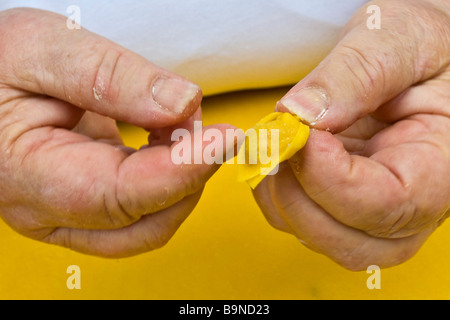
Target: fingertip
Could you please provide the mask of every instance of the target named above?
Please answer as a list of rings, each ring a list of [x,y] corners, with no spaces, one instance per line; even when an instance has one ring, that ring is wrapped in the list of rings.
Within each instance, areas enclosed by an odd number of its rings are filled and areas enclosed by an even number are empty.
[[[201,111],[199,112],[203,95],[201,88],[197,85],[186,79],[180,78],[175,75],[158,75],[152,83],[151,93],[150,94],[151,98],[148,108],[149,110],[144,118],[147,122],[143,126],[154,128],[161,128],[178,125],[191,119],[197,120],[201,118]]]
[[[314,126],[324,118],[328,111],[329,105],[329,100],[327,92],[323,88],[316,86],[306,86],[296,90],[282,98],[277,104],[279,109],[284,110],[298,116],[301,120],[310,125]]]
[[[197,85],[188,80],[176,77],[159,76],[153,83],[151,92],[153,101],[159,108],[172,114],[176,117],[180,117],[180,120],[185,120],[192,116],[199,107],[202,100],[203,94],[201,88]]]
[[[300,171],[307,170],[318,172],[328,170],[332,166],[340,162],[343,156],[347,156],[348,154],[344,148],[342,143],[329,132],[320,130],[311,129],[308,141],[301,151],[295,154],[290,160],[291,165],[296,174],[300,174]]]

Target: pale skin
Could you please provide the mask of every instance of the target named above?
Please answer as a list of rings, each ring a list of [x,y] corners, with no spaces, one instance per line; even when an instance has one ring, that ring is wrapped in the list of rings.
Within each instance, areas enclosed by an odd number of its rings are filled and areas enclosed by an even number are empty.
[[[14,9],[0,13],[0,121],[0,210],[1,218],[15,230],[28,237],[93,255],[116,258],[135,255],[158,248],[166,244],[196,205],[206,182],[218,168],[217,164],[174,165],[171,160],[170,132],[179,127],[193,130],[193,121],[201,119],[200,103],[203,95],[198,86],[147,61],[143,58],[87,30],[69,30],[66,26],[66,18],[49,12],[27,9]],[[151,131],[149,145],[137,151],[123,146],[115,120],[127,122]],[[170,80],[165,91],[159,79]],[[230,125],[213,126],[224,132]],[[226,152],[226,144],[217,149]]]
[[[170,160],[170,145],[166,135],[177,127],[192,128],[192,121],[200,118],[201,91],[189,82],[86,30],[71,31],[66,28],[64,17],[36,10],[16,9],[0,13],[0,153],[0,215],[12,228],[26,236],[89,254],[108,257],[122,257],[142,253],[162,246],[170,239],[195,206],[206,182],[217,169],[217,165],[174,166]],[[299,114],[313,129],[307,145],[291,159],[281,165],[278,175],[267,177],[253,193],[264,215],[274,227],[294,235],[310,248],[325,255],[350,270],[362,270],[373,264],[386,268],[409,260],[448,215],[450,206],[450,127],[450,3],[446,1],[405,1],[373,1],[382,9],[382,30],[368,30],[366,24],[367,15],[363,7],[348,23],[337,46],[314,71],[290,90],[277,106],[277,110]],[[152,131],[149,147],[136,151],[123,146],[114,120],[129,122]],[[311,87],[320,91],[325,112],[318,112],[304,97],[292,95]],[[178,93],[169,99],[156,83],[159,78],[172,79],[169,91]],[[216,125],[221,131],[233,126]],[[155,93],[164,103],[155,103]]]
[[[450,1],[372,1],[382,9],[381,30],[369,30],[366,26],[367,13],[363,7],[343,29],[341,40],[329,55],[317,68],[290,90],[277,105],[277,110],[293,112],[311,118],[312,104],[302,96],[292,95],[304,88],[318,88],[323,98],[322,104],[328,111],[313,122],[311,135],[304,149],[282,165],[278,175],[267,177],[254,193],[257,201],[269,222],[277,228],[294,235],[306,246],[329,257],[346,268],[352,270],[364,270],[373,263],[383,268],[397,265],[411,258],[433,232],[450,214],[450,66]]]

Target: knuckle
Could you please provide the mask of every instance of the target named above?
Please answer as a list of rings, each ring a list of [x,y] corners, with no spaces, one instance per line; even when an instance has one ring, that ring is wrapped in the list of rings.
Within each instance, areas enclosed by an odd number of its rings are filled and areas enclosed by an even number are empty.
[[[270,226],[277,230],[282,231],[286,231],[287,229],[286,224],[281,221],[280,222],[280,218],[276,218],[271,215],[265,215],[265,217]]]
[[[123,161],[118,166],[116,176],[114,180],[115,185],[113,189],[109,190],[110,194],[105,193],[103,198],[105,211],[113,225],[116,227],[122,227],[131,225],[143,217],[146,213],[150,212],[148,206],[140,202],[145,201],[145,200],[138,196],[138,191],[135,191],[134,187],[131,185],[127,176],[127,170],[123,170]]]
[[[44,242],[47,243],[60,246],[67,248],[72,248],[71,229],[67,228],[53,228],[46,234],[40,237],[39,239]]]
[[[157,225],[152,227],[151,232],[149,232],[147,237],[146,235],[144,239],[143,239],[145,246],[147,249],[147,251],[149,251],[161,248],[168,244],[168,243],[171,239],[174,233],[172,230],[171,230],[166,226],[161,225]]]
[[[113,229],[114,228],[119,228],[123,227],[128,226],[138,221],[141,215],[136,212],[136,210],[129,210],[126,204],[124,204],[123,200],[116,195],[116,194],[113,201],[108,201],[106,195],[103,196],[104,202],[104,211]]]
[[[181,181],[181,185],[183,186],[183,197],[191,195],[196,193],[204,187],[206,179],[204,175],[197,172],[195,172],[195,165],[192,165],[192,172],[188,169],[181,167],[178,176]]]
[[[374,54],[367,54],[365,49],[359,49],[353,46],[347,45],[342,45],[337,50],[337,54],[341,56],[344,69],[354,76],[352,83],[356,92],[360,93],[360,97],[367,97],[373,95],[374,92],[383,92],[385,85],[385,78],[384,74],[387,57],[387,53],[381,52]]]
[[[417,218],[417,209],[415,205],[412,201],[406,201],[393,209],[382,214],[382,219],[377,223],[371,224],[370,228],[366,228],[365,232],[370,235],[379,238],[395,238],[408,236],[414,234],[418,223]]]
[[[3,19],[0,19],[0,25],[1,27],[4,23],[6,26],[11,25],[19,24],[27,27],[28,23],[33,23],[33,19],[39,17],[35,14],[39,11],[35,9],[23,7],[17,7],[15,8],[11,8],[0,12],[0,17]]]
[[[98,49],[101,53],[98,63],[95,69],[92,90],[93,97],[97,101],[105,100],[111,103],[117,102],[120,90],[120,86],[119,84],[126,80],[127,73],[131,66],[129,55],[124,49],[119,48],[108,43],[104,44],[101,44]]]

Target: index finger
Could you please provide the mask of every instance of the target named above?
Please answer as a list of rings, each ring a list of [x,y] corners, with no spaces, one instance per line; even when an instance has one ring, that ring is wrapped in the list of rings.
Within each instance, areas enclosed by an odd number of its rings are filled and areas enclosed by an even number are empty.
[[[51,96],[67,102],[77,107],[146,128],[155,128],[169,126],[189,118],[199,106],[202,98],[202,93],[199,87],[186,79],[153,64],[142,57],[108,40],[85,29],[69,30],[66,25],[66,17],[49,12],[35,9],[18,8],[0,12],[0,41],[2,60],[0,64],[0,83],[35,93]]]

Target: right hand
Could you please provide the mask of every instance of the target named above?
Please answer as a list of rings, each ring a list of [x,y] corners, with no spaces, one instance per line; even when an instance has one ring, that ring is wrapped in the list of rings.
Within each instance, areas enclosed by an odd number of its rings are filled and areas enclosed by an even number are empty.
[[[277,105],[277,111],[292,112],[309,124],[313,129],[304,148],[281,166],[278,174],[266,178],[255,191],[256,200],[270,223],[279,229],[292,234],[308,247],[330,258],[347,269],[357,271],[366,270],[371,265],[387,268],[405,262],[417,252],[429,237],[450,215],[450,118],[450,35],[449,30],[450,2],[441,0],[403,1],[376,0],[369,3],[358,11],[344,28],[340,41],[324,60],[285,95]],[[370,4],[378,6],[383,14],[381,30],[367,29],[367,8]]]

